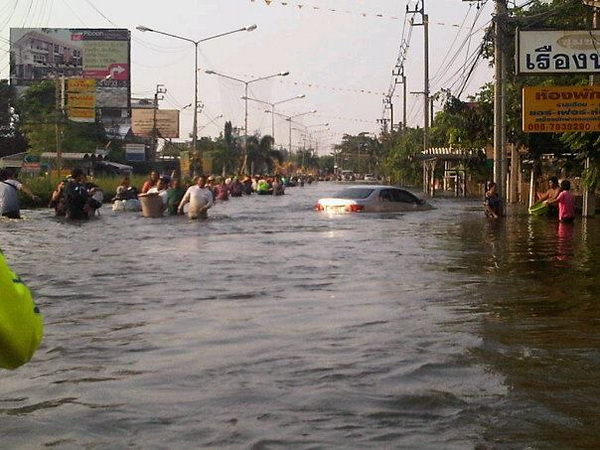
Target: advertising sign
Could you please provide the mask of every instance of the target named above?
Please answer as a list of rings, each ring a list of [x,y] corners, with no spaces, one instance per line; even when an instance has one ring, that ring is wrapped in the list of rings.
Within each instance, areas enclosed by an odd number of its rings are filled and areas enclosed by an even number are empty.
[[[550,87],[527,87],[523,89],[523,109],[522,124],[524,132],[551,132],[600,131],[600,86],[566,86],[560,87],[552,86]]]
[[[600,68],[600,54],[598,50],[598,42],[600,42],[600,30],[580,30],[558,31],[532,30],[524,31],[518,30],[516,40],[517,56],[516,60],[517,66],[516,70],[518,74],[586,73],[597,72]]]
[[[94,122],[96,118],[95,110],[96,106],[96,80],[79,78],[73,78],[67,80],[66,86],[67,116],[70,120],[81,122]]]
[[[157,136],[164,138],[179,138],[179,110],[166,110],[156,109],[156,120]],[[132,110],[132,131],[136,136],[145,137],[149,137],[153,136],[154,122],[154,109],[143,108],[136,108]]]
[[[96,102],[96,97],[94,93],[77,93],[67,92],[67,104],[69,107],[80,108],[89,108],[94,109]]]
[[[96,107],[128,110],[130,94],[130,32],[126,29],[81,29],[59,28],[10,28],[10,37],[11,70],[10,77],[11,84],[20,94],[28,86],[42,80],[49,80],[79,78],[78,82],[68,88],[69,92],[88,92],[93,82],[96,95]],[[123,117],[120,111],[115,117]],[[80,84],[79,91],[75,84]]]
[[[144,144],[137,144],[129,143],[125,145],[126,161],[146,161],[145,151],[146,152]]]
[[[67,80],[67,88],[68,92],[95,92],[96,88],[96,80],[92,79],[76,78],[72,78]]]

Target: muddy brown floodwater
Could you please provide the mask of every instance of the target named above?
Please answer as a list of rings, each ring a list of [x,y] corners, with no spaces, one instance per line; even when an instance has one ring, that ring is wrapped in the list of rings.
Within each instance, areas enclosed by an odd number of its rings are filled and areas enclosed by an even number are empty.
[[[24,211],[25,221],[0,221],[0,245],[8,261],[32,289],[45,317],[45,340],[31,362],[16,371],[0,371],[0,434],[3,448],[188,448],[317,449],[321,448],[508,449],[600,449],[600,292],[599,285],[600,219],[579,220],[571,227],[512,208],[505,220],[491,221],[483,216],[479,200],[434,199],[435,210],[402,214],[328,216],[312,209],[317,199],[339,189],[339,185],[322,183],[292,188],[282,197],[250,196],[215,205],[206,222],[191,222],[184,218],[143,219],[137,213],[114,213],[104,206],[100,219],[76,225],[55,220],[49,210]]]

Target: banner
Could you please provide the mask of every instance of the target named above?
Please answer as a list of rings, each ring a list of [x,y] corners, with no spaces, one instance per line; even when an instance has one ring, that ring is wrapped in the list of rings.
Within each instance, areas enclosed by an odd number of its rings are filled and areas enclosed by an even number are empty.
[[[518,74],[524,73],[537,74],[568,73],[590,73],[600,71],[600,55],[598,51],[598,43],[600,39],[600,30],[581,30],[559,31],[531,30],[525,31],[518,30],[517,35],[517,53],[516,58],[517,66],[516,70]]]
[[[550,133],[563,132],[600,131],[600,86],[549,86],[545,87],[525,87],[523,91],[522,126],[524,132],[546,132]]]
[[[166,110],[156,109],[156,121],[157,137],[166,138],[179,138],[179,110]],[[132,110],[132,131],[136,136],[145,137],[152,137],[153,135],[155,117],[153,108],[136,108]]]
[[[144,144],[138,144],[129,143],[125,145],[126,161],[146,161],[146,148]]]
[[[71,120],[78,122],[94,122],[96,119],[96,80],[91,80],[80,78],[67,79],[66,87],[67,91],[66,95],[67,117]]]

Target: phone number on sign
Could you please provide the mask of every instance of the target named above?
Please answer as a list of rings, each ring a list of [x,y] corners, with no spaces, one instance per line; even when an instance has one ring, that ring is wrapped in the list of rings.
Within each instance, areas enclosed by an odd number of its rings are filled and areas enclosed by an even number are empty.
[[[582,122],[580,123],[536,123],[527,125],[527,131],[550,131],[554,132],[573,131],[593,131],[600,130],[600,124],[596,124],[594,128],[591,123]]]

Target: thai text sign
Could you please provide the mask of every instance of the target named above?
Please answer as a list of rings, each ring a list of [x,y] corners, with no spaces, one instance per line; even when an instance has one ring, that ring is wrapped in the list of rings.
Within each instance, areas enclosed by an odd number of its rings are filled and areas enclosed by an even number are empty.
[[[94,122],[96,117],[95,116],[95,110],[91,108],[85,108],[67,107],[67,113],[70,120],[78,122]]]
[[[550,73],[588,73],[600,70],[600,55],[598,51],[598,43],[600,39],[600,30],[543,31],[542,30],[524,31],[519,30],[517,34],[517,73],[529,73],[533,74]]]
[[[95,93],[75,93],[67,92],[67,103],[69,107],[80,108],[91,108],[91,109],[95,108],[96,98]]]
[[[156,110],[156,119],[154,115],[154,109],[132,109],[132,130],[135,135],[148,137],[153,136],[154,125],[156,120],[157,137],[168,138],[179,138],[179,110]]]
[[[128,111],[130,92],[130,32],[126,29],[83,29],[61,28],[10,28],[10,73],[11,85],[15,86],[20,96],[28,86],[43,80],[64,78],[69,79],[75,78],[83,91],[90,92],[92,84],[96,94],[96,107],[122,109]],[[69,82],[69,92],[78,92],[76,87],[72,88]],[[83,79],[89,80],[88,85]]]
[[[81,122],[94,122],[96,118],[95,110],[97,101],[96,92],[96,80],[80,78],[72,78],[67,80],[66,88],[67,90],[66,96],[67,100],[67,114],[70,120]]]
[[[524,132],[551,132],[600,131],[600,86],[551,86],[547,87],[523,87],[523,109],[522,124]]]
[[[67,84],[67,91],[75,93],[78,92],[95,92],[96,88],[96,79],[75,78],[71,78],[66,80]]]

